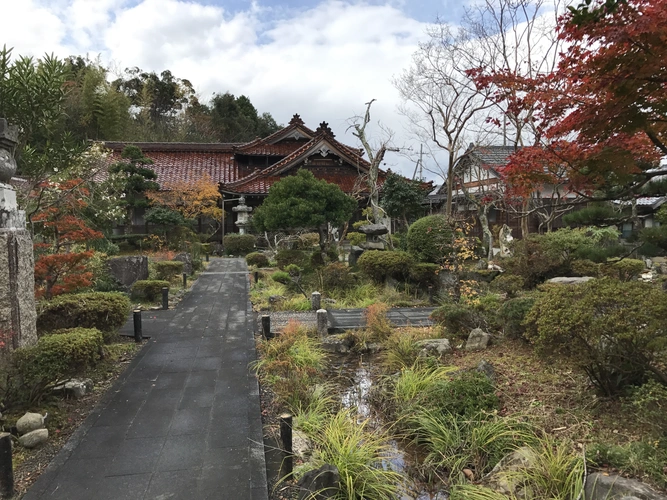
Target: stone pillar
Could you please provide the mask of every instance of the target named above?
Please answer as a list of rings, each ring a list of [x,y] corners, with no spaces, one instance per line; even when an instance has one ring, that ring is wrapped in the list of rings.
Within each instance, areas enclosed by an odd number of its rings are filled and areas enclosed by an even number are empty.
[[[13,349],[37,342],[36,325],[36,313],[34,295],[34,266],[33,245],[30,234],[25,227],[25,212],[18,210],[15,191],[9,182],[17,169],[13,154],[18,138],[17,129],[8,126],[5,118],[0,118],[0,336],[0,340],[6,348]]]
[[[326,338],[328,335],[328,320],[327,311],[324,309],[320,309],[316,311],[317,327],[318,334],[320,338]]]
[[[245,197],[240,197],[238,206],[233,207],[231,210],[238,213],[238,219],[235,223],[239,229],[240,234],[246,234],[246,227],[250,224],[249,215],[253,208],[245,205]]]
[[[316,291],[311,293],[311,309],[316,311],[320,309],[321,305],[321,295],[320,293]]]

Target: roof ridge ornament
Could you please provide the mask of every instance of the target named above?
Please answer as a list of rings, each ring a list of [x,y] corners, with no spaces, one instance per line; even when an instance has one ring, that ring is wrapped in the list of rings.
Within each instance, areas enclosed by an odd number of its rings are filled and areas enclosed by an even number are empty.
[[[320,124],[316,130],[316,132],[325,134],[333,138],[335,135],[329,126],[327,122],[324,121],[320,123]]]
[[[301,118],[299,114],[294,114],[290,121],[289,120],[289,125],[301,126],[305,125],[304,121]]]

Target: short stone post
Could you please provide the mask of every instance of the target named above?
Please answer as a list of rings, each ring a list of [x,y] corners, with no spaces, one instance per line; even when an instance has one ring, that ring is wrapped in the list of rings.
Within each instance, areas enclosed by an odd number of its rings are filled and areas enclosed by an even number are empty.
[[[321,307],[321,295],[320,293],[316,291],[317,292],[312,292],[310,302],[311,300],[311,309],[316,311],[320,309]]]
[[[134,334],[135,342],[137,343],[141,343],[143,337],[142,334],[142,323],[141,312],[140,308],[133,311]]]
[[[428,296],[429,304],[433,304],[434,302],[434,298],[433,287],[434,286],[430,285],[428,287]]]
[[[3,431],[0,435],[0,497],[5,498],[11,498],[14,493],[14,482],[12,454],[12,447],[11,434]]]
[[[279,419],[280,423],[280,434],[283,453],[283,460],[281,466],[281,477],[291,476],[293,469],[293,457],[292,434],[292,414],[285,413],[280,415]]]
[[[168,310],[169,308],[169,302],[168,298],[169,294],[169,288],[167,287],[162,287],[162,309],[164,310]]]
[[[205,261],[208,262],[209,262],[209,255],[208,251],[205,255]]]
[[[320,309],[316,311],[317,325],[317,331],[320,338],[325,338],[328,334],[328,315],[326,309]]]
[[[267,340],[273,338],[273,334],[271,332],[271,319],[269,315],[263,315],[261,319],[262,327],[262,331],[263,335]]]
[[[183,289],[186,289],[187,287],[187,273],[184,272],[182,275],[183,285]]]

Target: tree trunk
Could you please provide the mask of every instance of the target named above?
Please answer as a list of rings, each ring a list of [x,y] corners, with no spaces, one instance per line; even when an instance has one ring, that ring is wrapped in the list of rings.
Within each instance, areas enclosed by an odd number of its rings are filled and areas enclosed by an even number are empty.
[[[489,227],[488,216],[488,211],[490,207],[488,205],[484,205],[479,208],[478,215],[484,236],[484,237],[488,244],[488,251],[487,256],[489,263],[493,258],[493,234]]]
[[[454,156],[450,151],[449,158],[448,173],[446,182],[447,190],[447,196],[445,208],[445,214],[447,218],[451,218],[452,213],[453,195],[453,178],[454,166],[453,164],[454,160]]]
[[[528,219],[529,215],[527,214],[529,206],[528,200],[525,200],[523,204],[522,209],[523,214],[521,218],[521,226],[522,238],[526,238],[529,233],[529,228]]]

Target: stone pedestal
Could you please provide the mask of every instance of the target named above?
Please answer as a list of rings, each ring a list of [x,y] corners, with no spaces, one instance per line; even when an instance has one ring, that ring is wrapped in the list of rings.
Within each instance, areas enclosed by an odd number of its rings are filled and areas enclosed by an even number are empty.
[[[30,234],[25,228],[25,212],[18,210],[15,190],[8,184],[17,167],[13,157],[13,149],[17,142],[17,133],[15,128],[9,127],[4,119],[0,119],[0,346],[5,349],[12,349],[36,343],[37,339],[36,328],[36,313],[34,295],[34,267],[33,244]]]

